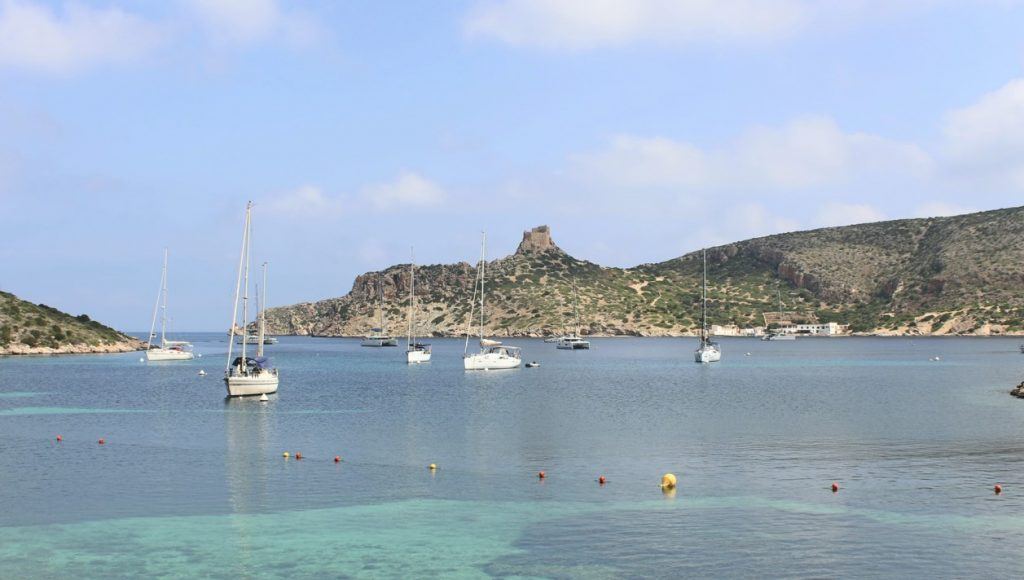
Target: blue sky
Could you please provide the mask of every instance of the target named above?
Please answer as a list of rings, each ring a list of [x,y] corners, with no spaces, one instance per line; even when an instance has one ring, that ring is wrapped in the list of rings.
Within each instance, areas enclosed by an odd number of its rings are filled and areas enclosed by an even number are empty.
[[[145,329],[157,288],[162,247],[171,248],[171,314],[178,329],[217,330],[227,327],[244,203],[256,200],[254,256],[271,263],[270,304],[277,305],[343,295],[357,274],[407,260],[411,244],[423,264],[475,259],[479,230],[488,230],[493,257],[511,252],[526,228],[548,223],[558,244],[578,257],[618,267],[665,260],[700,247],[783,231],[894,218],[949,214],[1021,204],[1024,184],[1024,5],[1015,1],[609,0],[469,0],[461,2],[210,0],[91,2],[0,0],[0,289],[129,329]]]

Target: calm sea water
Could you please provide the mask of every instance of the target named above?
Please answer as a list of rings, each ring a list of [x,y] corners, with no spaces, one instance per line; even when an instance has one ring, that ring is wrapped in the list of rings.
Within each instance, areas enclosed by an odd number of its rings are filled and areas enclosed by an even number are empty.
[[[1024,577],[1024,403],[1006,392],[1024,378],[1024,359],[1014,339],[806,339],[786,344],[726,338],[723,362],[708,367],[691,363],[694,339],[596,339],[590,352],[566,352],[534,340],[513,340],[540,369],[468,373],[461,370],[461,341],[434,340],[434,363],[409,368],[402,348],[370,349],[346,339],[286,338],[267,348],[282,374],[281,392],[265,405],[253,400],[225,400],[222,382],[226,336],[191,335],[202,358],[182,363],[141,363],[138,354],[0,359],[0,577],[206,576],[211,577],[506,577],[605,578],[654,576],[799,577],[843,576]],[[664,495],[657,484],[665,471],[680,478],[675,495]],[[301,461],[282,459],[285,450],[304,454]]]

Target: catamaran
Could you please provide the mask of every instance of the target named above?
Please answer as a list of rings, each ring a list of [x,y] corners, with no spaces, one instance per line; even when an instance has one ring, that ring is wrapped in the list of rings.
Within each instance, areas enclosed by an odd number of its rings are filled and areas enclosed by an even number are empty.
[[[224,379],[229,397],[273,394],[277,391],[279,382],[278,369],[271,367],[268,360],[263,356],[263,341],[265,334],[265,312],[261,309],[258,318],[257,343],[255,357],[247,357],[249,282],[249,276],[251,241],[251,225],[252,201],[246,205],[245,221],[234,303],[230,337],[228,345],[227,365]],[[243,338],[240,356],[233,358],[233,350],[236,329],[241,329]],[[265,302],[267,264],[263,263],[263,289]],[[241,294],[242,312],[241,324],[238,324],[238,306]]]
[[[585,350],[590,349],[590,342],[580,337],[581,327],[578,306],[578,300],[575,276],[572,283],[573,301],[573,310],[575,322],[575,332],[559,337],[556,344],[556,348],[566,350]]]
[[[477,291],[479,288],[480,303],[479,352],[470,354],[468,348],[473,320],[473,310],[471,306],[469,328],[467,328],[464,355],[464,370],[490,370],[518,368],[521,364],[521,350],[517,347],[505,346],[499,341],[484,338],[485,311],[484,307],[486,258],[486,234],[482,232],[481,256],[474,286],[474,295],[471,303],[475,308]]]
[[[149,336],[147,343],[146,358],[150,361],[190,360],[194,358],[191,344],[186,341],[175,341],[166,339],[167,312],[167,275],[168,251],[165,247],[160,289],[153,314]],[[156,337],[155,328],[158,311],[161,315],[160,341],[159,346],[152,344]]]
[[[703,266],[702,291],[702,314],[699,345],[695,352],[695,362],[702,363],[718,362],[721,357],[721,351],[718,343],[711,340],[707,322],[707,273],[706,250],[702,250]]]
[[[429,362],[431,358],[431,345],[417,342],[416,338],[415,311],[415,259],[412,253],[410,267],[410,287],[409,326],[407,342],[407,363],[411,364]]]
[[[379,274],[378,276],[379,303],[378,303],[380,326],[372,328],[370,333],[361,340],[361,346],[368,347],[392,347],[397,346],[397,339],[385,333],[385,314],[383,304],[383,284]]]

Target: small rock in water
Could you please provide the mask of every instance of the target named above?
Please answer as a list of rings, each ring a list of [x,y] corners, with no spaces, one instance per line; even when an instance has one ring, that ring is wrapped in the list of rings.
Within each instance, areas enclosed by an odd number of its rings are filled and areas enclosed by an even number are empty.
[[[1024,382],[1021,383],[1009,392],[1013,397],[1024,398]]]

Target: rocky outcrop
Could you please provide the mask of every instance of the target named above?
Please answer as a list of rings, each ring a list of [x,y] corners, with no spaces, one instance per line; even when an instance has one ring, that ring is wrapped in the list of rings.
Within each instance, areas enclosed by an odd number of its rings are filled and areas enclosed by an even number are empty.
[[[1009,392],[1013,396],[1019,398],[1024,398],[1024,382],[1022,382]]]
[[[125,352],[144,349],[145,343],[93,320],[85,314],[72,316],[44,304],[33,304],[6,292],[0,292],[0,355],[19,354],[63,354]]]

